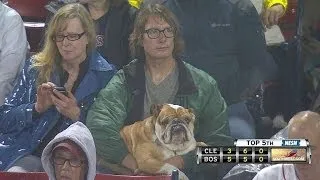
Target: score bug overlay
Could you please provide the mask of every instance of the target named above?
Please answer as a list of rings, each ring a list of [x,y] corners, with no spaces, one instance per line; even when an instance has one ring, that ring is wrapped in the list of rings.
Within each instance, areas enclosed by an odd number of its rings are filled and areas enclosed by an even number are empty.
[[[208,146],[198,147],[197,152],[197,164],[204,163],[311,163],[311,151],[309,147],[309,142],[305,139],[239,139],[234,141],[234,146]]]
[[[309,143],[306,139],[239,139],[234,142],[235,146],[240,147],[271,147],[269,146],[278,147],[306,147],[310,144]]]

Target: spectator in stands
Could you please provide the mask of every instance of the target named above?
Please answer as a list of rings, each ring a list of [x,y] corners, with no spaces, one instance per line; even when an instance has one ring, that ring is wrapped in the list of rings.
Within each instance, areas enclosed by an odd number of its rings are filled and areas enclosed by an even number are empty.
[[[185,54],[187,57],[186,61],[198,68],[203,70],[208,73],[216,79],[222,94],[228,105],[240,102],[247,96],[248,92],[253,91],[264,79],[265,74],[260,74],[267,70],[266,61],[266,55],[267,51],[264,34],[264,30],[259,15],[250,0],[241,0],[232,1],[226,0],[207,1],[185,0],[144,0],[144,4],[161,3],[168,7],[178,18],[182,26],[183,35],[186,42],[186,49]]]
[[[285,39],[279,26],[278,25],[279,20],[285,13],[285,12],[287,5],[287,1],[285,0],[251,0],[251,1],[257,10],[258,13],[261,17],[262,22],[265,27],[265,37],[269,52],[274,52],[270,50],[270,49],[272,45],[272,49],[276,49],[281,43],[285,42]]]
[[[268,28],[269,28],[274,25],[277,25],[279,21],[280,18],[284,15],[288,4],[287,0],[264,0],[264,6],[263,10],[261,14],[264,25]]]
[[[76,180],[94,180],[96,173],[96,151],[94,141],[92,136],[90,132],[84,124],[80,122],[76,122],[60,133],[52,140],[48,144],[43,151],[41,158],[42,164],[45,171],[48,175],[50,180],[61,180],[65,179]]]
[[[100,54],[106,59],[107,59],[119,69],[124,65],[128,64],[129,56],[128,39],[131,32],[136,9],[131,6],[130,5],[127,0],[79,0],[80,3],[84,4],[93,20],[94,20],[96,33],[96,46]],[[48,19],[64,4],[69,3],[67,1],[54,0],[45,7],[49,10],[49,15]]]
[[[180,55],[183,49],[183,42],[178,22],[174,14],[162,5],[156,4],[140,9],[136,19],[133,32],[130,37],[130,49],[134,56],[139,57],[130,63],[117,73],[103,90],[99,94],[97,99],[88,114],[87,121],[87,125],[93,135],[96,144],[98,157],[109,163],[120,164],[132,170],[137,170],[136,163],[131,154],[129,154],[125,145],[120,136],[119,132],[122,127],[150,116],[149,111],[152,104],[172,103],[193,109],[197,117],[195,133],[196,140],[205,142],[210,145],[225,145],[231,143],[229,135],[228,121],[226,115],[226,104],[220,93],[215,80],[205,72],[198,69],[189,64],[184,62]],[[199,166],[196,166],[196,161],[195,152],[191,152],[183,157],[177,156],[167,161],[187,172],[197,172]],[[196,179],[201,180],[201,172]],[[195,176],[191,173],[190,178]]]
[[[0,170],[17,171],[37,171],[41,170],[41,166],[40,157],[43,149],[52,138],[73,123],[77,121],[85,122],[87,111],[93,102],[97,93],[107,84],[115,72],[111,65],[95,51],[95,35],[93,22],[85,8],[80,4],[69,4],[58,10],[49,24],[45,45],[43,50],[28,60],[11,95],[7,98],[5,104],[0,107],[0,162]],[[64,93],[57,90],[55,86],[61,86],[66,89]]]
[[[16,79],[19,73],[22,69],[25,62],[26,57],[28,48],[28,45],[25,28],[24,27],[23,22],[20,16],[16,11],[9,7],[5,5],[0,1],[0,62],[0,106],[4,103],[5,98],[12,90]]]
[[[309,111],[305,111],[299,113],[292,118],[289,123],[289,132],[288,137],[291,139],[308,139],[310,143],[311,147],[312,157],[311,164],[279,164],[267,167],[263,169],[257,174],[253,180],[281,180],[285,179],[292,180],[314,180],[319,178],[320,174],[319,168],[320,162],[320,115],[317,113]]]
[[[171,9],[178,18],[181,24],[186,45],[185,55],[187,56],[186,61],[198,68],[203,70],[216,79],[220,90],[228,106],[228,111],[231,136],[237,138],[255,138],[255,133],[254,121],[246,105],[246,100],[253,96],[253,92],[266,80],[272,79],[277,68],[275,62],[267,58],[268,54],[265,41],[264,30],[260,17],[250,0],[237,0],[233,1],[227,0],[201,1],[191,0],[144,0],[144,4],[157,3],[161,3]]]

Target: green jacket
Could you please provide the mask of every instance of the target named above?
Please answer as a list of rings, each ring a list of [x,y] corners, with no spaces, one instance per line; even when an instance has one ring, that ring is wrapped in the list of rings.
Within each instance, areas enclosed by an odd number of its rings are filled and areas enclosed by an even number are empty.
[[[124,158],[128,153],[126,146],[120,136],[119,131],[124,125],[131,124],[135,121],[142,119],[143,113],[143,107],[145,87],[144,61],[140,60],[134,60],[117,73],[110,81],[106,87],[101,90],[95,102],[92,106],[88,113],[87,120],[87,125],[93,135],[96,145],[98,156],[107,162],[120,164]],[[196,140],[204,142],[210,145],[233,145],[229,136],[229,129],[226,111],[226,104],[219,91],[215,80],[206,73],[180,60],[177,60],[177,65],[179,69],[179,88],[174,103],[189,108],[193,108],[196,116],[195,130],[194,131]],[[194,171],[196,166],[196,156],[195,152],[191,152],[183,157],[185,162],[185,169]]]

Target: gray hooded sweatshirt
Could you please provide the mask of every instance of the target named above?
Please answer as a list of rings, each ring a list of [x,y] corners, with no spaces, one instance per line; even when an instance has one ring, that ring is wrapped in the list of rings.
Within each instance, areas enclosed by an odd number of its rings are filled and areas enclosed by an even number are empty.
[[[81,148],[85,153],[87,157],[88,163],[88,167],[87,180],[94,180],[96,175],[96,150],[94,142],[92,135],[89,130],[84,124],[80,122],[76,122],[68,127],[67,129],[56,135],[54,139],[50,141],[43,151],[41,159],[43,167],[45,171],[49,177],[49,180],[56,180],[54,172],[54,168],[51,164],[50,159],[52,155],[52,151],[53,145],[54,145],[58,142],[60,142],[67,139],[71,140],[81,147]]]

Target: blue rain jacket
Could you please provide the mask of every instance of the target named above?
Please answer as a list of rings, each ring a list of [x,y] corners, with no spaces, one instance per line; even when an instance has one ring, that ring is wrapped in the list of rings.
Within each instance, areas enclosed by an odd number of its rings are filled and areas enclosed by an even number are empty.
[[[36,98],[37,89],[36,85],[36,81],[38,74],[38,70],[32,66],[33,58],[32,58],[27,61],[11,94],[6,99],[4,105],[0,106],[0,171],[8,170],[18,159],[34,152],[44,138],[48,133],[56,124],[59,119],[63,121],[60,131],[66,129],[73,121],[69,119],[61,117],[61,115],[54,106],[49,109],[36,118],[32,118],[32,111]],[[88,109],[94,101],[97,94],[106,85],[116,72],[114,65],[110,64],[95,51],[88,57],[89,63],[88,70],[75,92],[74,96],[76,97],[81,113],[79,121],[85,123],[85,119]],[[61,85],[59,75],[55,71],[51,77],[51,82],[57,85]]]

